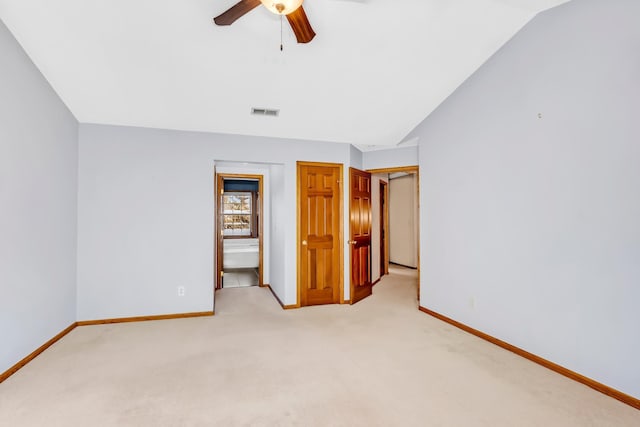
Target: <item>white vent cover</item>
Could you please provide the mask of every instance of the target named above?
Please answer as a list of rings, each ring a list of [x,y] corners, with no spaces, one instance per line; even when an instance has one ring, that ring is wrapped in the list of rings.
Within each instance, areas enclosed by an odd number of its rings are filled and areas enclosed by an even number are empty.
[[[268,116],[277,117],[279,114],[279,110],[275,109],[257,108],[255,108],[255,107],[251,109],[251,114],[254,115]]]

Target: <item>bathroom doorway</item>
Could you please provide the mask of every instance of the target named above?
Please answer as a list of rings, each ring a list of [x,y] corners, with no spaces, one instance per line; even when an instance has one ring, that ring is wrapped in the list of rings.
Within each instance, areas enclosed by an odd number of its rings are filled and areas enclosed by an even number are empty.
[[[263,286],[263,214],[264,210],[263,193],[263,175],[245,174],[220,174],[216,175],[217,212],[216,217],[216,289],[236,287]]]

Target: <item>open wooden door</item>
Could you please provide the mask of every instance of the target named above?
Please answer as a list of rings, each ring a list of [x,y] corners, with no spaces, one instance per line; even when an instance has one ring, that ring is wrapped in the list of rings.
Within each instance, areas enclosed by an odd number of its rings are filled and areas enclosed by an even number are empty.
[[[354,168],[350,168],[350,236],[351,272],[350,276],[351,286],[351,303],[354,304],[372,294],[371,271],[371,233],[372,217],[371,194],[371,174]]]
[[[298,162],[298,278],[299,304],[303,306],[321,304],[340,303],[342,285],[342,193],[340,184],[342,177],[342,165],[334,164]]]
[[[388,233],[388,213],[387,204],[388,194],[387,183],[381,180],[380,181],[380,233],[380,278],[388,273],[388,241],[387,237]]]

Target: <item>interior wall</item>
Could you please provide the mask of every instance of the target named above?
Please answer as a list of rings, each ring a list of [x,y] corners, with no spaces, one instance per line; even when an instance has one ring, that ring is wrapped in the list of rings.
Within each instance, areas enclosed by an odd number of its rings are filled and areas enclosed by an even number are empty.
[[[389,258],[390,262],[408,267],[417,268],[418,256],[418,203],[417,180],[415,174],[408,174],[404,176],[390,179],[389,184],[389,222],[388,226],[389,232]]]
[[[397,147],[381,150],[367,151],[363,152],[363,166],[364,170],[391,168],[410,166],[416,166],[418,163],[418,146],[411,146],[407,147]]]
[[[78,317],[82,320],[173,313],[208,311],[213,307],[214,212],[214,160],[256,163],[279,163],[283,165],[282,212],[277,213],[282,220],[283,253],[272,253],[273,259],[284,263],[283,304],[296,304],[297,295],[296,272],[296,160],[341,163],[348,169],[350,162],[350,145],[281,140],[269,138],[82,124],[80,130],[78,248]],[[185,296],[178,297],[177,286],[185,286]]]
[[[286,301],[285,274],[286,268],[295,268],[295,264],[286,266],[283,255],[285,252],[285,232],[287,217],[287,213],[285,207],[285,180],[284,165],[280,164],[272,164],[270,167],[271,189],[271,198],[270,211],[271,216],[270,227],[270,235],[271,233],[270,246],[271,259],[270,266],[270,281],[268,282],[271,288],[281,301]]]
[[[350,166],[361,170],[363,169],[363,152],[361,151],[356,147],[352,145],[349,145],[350,149]]]
[[[640,143],[640,65],[638,61],[640,1],[632,0],[587,0],[570,2],[537,16],[413,132],[420,137],[421,221],[422,247],[428,248],[421,258],[421,305],[636,397],[640,397],[640,341],[638,337],[640,284]]]
[[[4,25],[0,22],[0,160],[0,293],[0,373],[5,371],[74,322],[76,313],[76,238],[78,123]]]

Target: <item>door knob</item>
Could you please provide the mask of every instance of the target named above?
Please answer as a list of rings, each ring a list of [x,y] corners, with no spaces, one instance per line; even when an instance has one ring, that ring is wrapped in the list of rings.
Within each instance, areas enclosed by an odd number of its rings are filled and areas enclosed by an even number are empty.
[[[303,240],[302,243],[303,246],[307,246],[307,241],[305,240]]]
[[[352,245],[354,245],[358,242],[354,240],[353,240],[349,240],[348,243]]]

